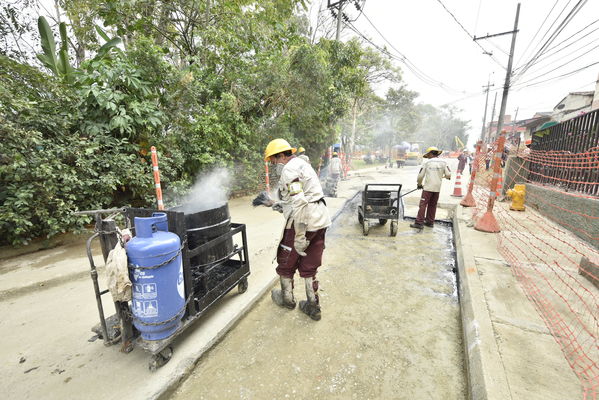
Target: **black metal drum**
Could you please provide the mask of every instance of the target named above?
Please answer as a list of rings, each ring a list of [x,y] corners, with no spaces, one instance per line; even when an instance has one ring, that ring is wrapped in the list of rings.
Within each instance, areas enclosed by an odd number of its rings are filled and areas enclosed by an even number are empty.
[[[231,228],[230,221],[230,216],[228,208],[228,204],[224,203],[221,207],[189,214],[185,214],[185,219],[188,241],[188,246],[190,251],[197,247],[229,232]],[[190,259],[191,267],[205,267],[225,261],[229,255],[233,252],[233,241],[231,238],[218,245]]]

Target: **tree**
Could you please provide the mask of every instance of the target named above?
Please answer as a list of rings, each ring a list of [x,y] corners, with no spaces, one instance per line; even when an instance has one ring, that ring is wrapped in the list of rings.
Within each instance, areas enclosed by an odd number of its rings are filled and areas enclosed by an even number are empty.
[[[460,109],[450,106],[445,106],[440,108],[436,108],[431,105],[425,104],[416,106],[420,114],[422,121],[416,133],[425,142],[425,146],[435,146],[442,149],[447,149],[458,150],[454,138],[457,137],[465,143],[467,141],[466,134],[469,128],[469,122],[456,117]]]

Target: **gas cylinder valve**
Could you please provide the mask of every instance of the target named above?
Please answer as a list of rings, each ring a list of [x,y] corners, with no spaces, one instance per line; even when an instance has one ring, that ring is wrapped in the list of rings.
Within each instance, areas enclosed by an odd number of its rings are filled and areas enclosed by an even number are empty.
[[[510,210],[521,211],[525,211],[525,206],[526,186],[523,184],[516,184],[513,189],[509,189],[506,194],[512,199],[512,203],[510,206]]]

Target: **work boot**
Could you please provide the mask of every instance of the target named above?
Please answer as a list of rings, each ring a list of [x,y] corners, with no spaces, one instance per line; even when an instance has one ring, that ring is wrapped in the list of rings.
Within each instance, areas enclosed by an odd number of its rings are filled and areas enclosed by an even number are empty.
[[[411,226],[410,227],[417,229],[423,230],[421,229],[423,229],[423,225],[418,223],[413,223],[409,225]]]
[[[291,278],[280,277],[281,289],[273,289],[271,292],[271,297],[273,301],[276,304],[282,307],[290,309],[294,309],[296,306],[296,302],[294,298],[293,291],[293,279]]]
[[[425,222],[424,225],[428,227],[434,227],[434,223],[432,222]]]
[[[301,311],[308,315],[312,319],[317,321],[321,319],[321,309],[319,304],[318,287],[318,282],[315,277],[305,278],[304,277],[305,283],[307,301],[300,301],[299,306]]]

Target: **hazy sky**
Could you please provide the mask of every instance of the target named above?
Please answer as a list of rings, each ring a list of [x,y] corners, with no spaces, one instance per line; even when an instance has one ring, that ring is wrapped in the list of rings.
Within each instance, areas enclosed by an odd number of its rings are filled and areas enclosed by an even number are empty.
[[[355,8],[352,1],[346,3],[347,14],[356,19],[352,25],[379,46],[386,46],[391,53],[396,53],[367,20],[369,19],[390,43],[419,69],[435,81],[442,82],[446,89],[425,82],[399,62],[409,88],[420,93],[419,101],[439,106],[448,102],[462,109],[461,117],[471,121],[470,143],[474,142],[481,130],[485,99],[482,86],[486,84],[490,73],[493,87],[489,97],[488,123],[490,117],[494,94],[498,91],[496,116],[498,115],[511,41],[511,34],[478,42],[487,50],[492,52],[496,62],[482,51],[437,0],[366,0],[362,16]],[[557,46],[539,58],[537,63],[517,79],[509,95],[506,112],[514,117],[515,109],[519,108],[518,119],[531,117],[535,111],[550,111],[568,92],[594,90],[599,70],[599,63],[573,75],[530,86],[526,85],[568,73],[599,61],[599,1],[559,0],[522,0],[515,51],[514,68],[520,67],[527,62],[577,4],[584,4],[549,47]],[[517,0],[441,0],[470,34],[480,36],[513,30]],[[341,36],[343,41],[357,34],[346,28]],[[313,0],[313,20],[319,4],[326,4],[326,0]],[[590,26],[572,38],[559,45],[563,41],[589,24]],[[377,89],[383,95],[385,87]]]

